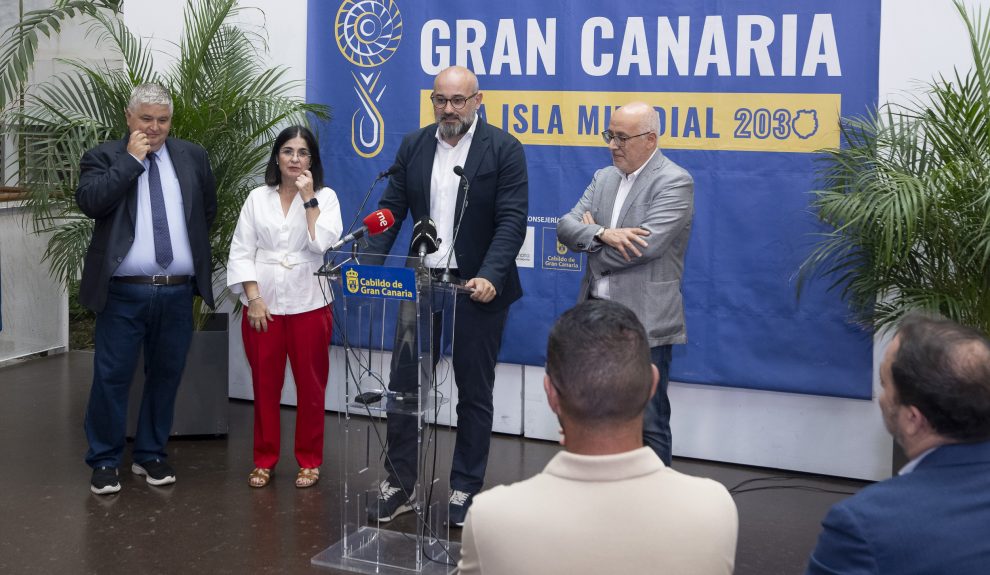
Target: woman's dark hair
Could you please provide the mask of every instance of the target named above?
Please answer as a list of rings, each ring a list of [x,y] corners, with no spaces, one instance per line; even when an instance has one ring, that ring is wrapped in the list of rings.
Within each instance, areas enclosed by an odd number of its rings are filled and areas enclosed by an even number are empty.
[[[265,172],[265,184],[272,186],[277,186],[281,184],[281,173],[277,162],[280,150],[287,141],[299,136],[305,140],[310,154],[310,164],[309,169],[313,178],[314,191],[318,191],[324,187],[323,171],[318,143],[312,132],[306,127],[299,125],[295,125],[284,129],[275,140]]]

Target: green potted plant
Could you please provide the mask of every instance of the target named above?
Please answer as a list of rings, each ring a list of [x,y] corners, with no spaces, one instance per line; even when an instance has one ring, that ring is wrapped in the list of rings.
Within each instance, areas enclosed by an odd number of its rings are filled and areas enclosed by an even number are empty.
[[[928,310],[990,333],[990,18],[980,10],[972,18],[959,0],[954,2],[967,27],[973,58],[973,70],[932,80],[925,93],[904,104],[888,104],[869,116],[842,120],[843,147],[825,150],[819,175],[823,188],[814,192],[812,206],[819,218],[833,230],[825,234],[799,270],[798,289],[813,276],[828,276],[861,322],[879,330],[891,325],[910,310]]]
[[[28,13],[0,37],[0,122],[18,143],[14,159],[19,187],[25,189],[35,231],[50,234],[45,259],[54,278],[69,287],[79,275],[94,223],[79,211],[73,199],[79,176],[78,162],[85,151],[108,139],[123,137],[128,132],[123,113],[134,85],[153,81],[166,87],[173,96],[174,118],[171,135],[201,144],[207,149],[217,182],[218,212],[211,239],[215,280],[225,268],[230,242],[244,198],[260,180],[275,134],[287,124],[330,120],[327,106],[309,104],[288,95],[296,83],[285,80],[285,67],[263,67],[260,62],[265,39],[260,32],[234,23],[239,10],[236,0],[190,0],[185,7],[183,29],[174,63],[162,73],[154,69],[152,49],[120,20],[122,2],[107,0],[83,1],[58,0],[51,8]],[[196,308],[200,330],[194,337],[183,380],[197,383],[183,386],[176,413],[182,412],[183,393],[194,406],[227,401],[227,353],[217,354],[217,348],[226,350],[226,316],[211,319],[199,301]],[[90,26],[88,37],[113,57],[97,65],[77,60],[62,60],[69,70],[35,85],[27,83],[40,37],[54,37],[67,24]],[[226,417],[222,428],[187,432],[177,418],[174,433],[225,433]],[[221,301],[227,291],[224,285],[213,285]],[[221,342],[209,333],[222,329]]]
[[[159,82],[172,93],[175,111],[171,135],[202,144],[207,149],[217,181],[218,214],[211,238],[215,273],[224,270],[230,241],[244,197],[259,181],[275,135],[285,124],[329,120],[327,106],[306,103],[287,94],[296,83],[284,80],[285,67],[263,67],[260,63],[262,36],[233,23],[239,11],[237,0],[191,1],[185,7],[183,33],[178,44],[176,61],[165,72],[155,72],[151,48],[131,32],[119,18],[121,1],[59,1],[51,8],[25,14],[23,21],[10,27],[0,39],[0,120],[20,142],[20,187],[27,190],[36,232],[52,232],[45,257],[55,278],[66,283],[79,274],[93,224],[75,206],[74,193],[78,179],[78,162],[84,151],[108,139],[123,137],[127,130],[123,114],[132,86],[144,82]],[[25,84],[40,35],[53,36],[71,20],[90,26],[89,37],[116,57],[95,65],[77,60],[63,60],[70,70],[33,87]]]

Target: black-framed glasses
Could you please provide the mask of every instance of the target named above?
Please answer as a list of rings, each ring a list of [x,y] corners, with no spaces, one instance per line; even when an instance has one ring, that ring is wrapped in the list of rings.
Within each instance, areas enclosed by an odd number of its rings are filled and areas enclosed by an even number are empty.
[[[634,138],[650,134],[652,133],[650,131],[631,136],[619,135],[610,130],[606,130],[601,133],[603,139],[606,144],[610,144],[615,139],[618,147],[624,147],[627,141]]]
[[[292,159],[293,157],[297,157],[301,160],[309,160],[311,157],[311,153],[306,149],[295,150],[291,148],[287,147],[280,150],[280,154],[287,159]]]
[[[449,102],[454,109],[458,110],[464,108],[468,100],[475,97],[480,92],[476,92],[466,97],[460,95],[449,98],[435,94],[430,97],[434,107],[437,109],[444,109]]]

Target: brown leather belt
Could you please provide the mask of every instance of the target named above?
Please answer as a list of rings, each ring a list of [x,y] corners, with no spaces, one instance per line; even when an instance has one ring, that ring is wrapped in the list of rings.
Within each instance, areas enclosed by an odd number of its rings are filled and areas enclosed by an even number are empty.
[[[170,286],[186,284],[190,281],[191,276],[187,275],[156,275],[152,276],[114,276],[113,280],[123,283],[140,284],[145,284],[159,286]]]

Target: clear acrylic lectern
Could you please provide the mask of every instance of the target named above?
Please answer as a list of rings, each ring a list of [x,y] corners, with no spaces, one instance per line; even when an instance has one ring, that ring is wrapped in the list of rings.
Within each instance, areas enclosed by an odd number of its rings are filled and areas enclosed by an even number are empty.
[[[437,461],[449,462],[449,451],[441,442],[436,420],[452,421],[451,404],[437,389],[433,356],[449,354],[452,345],[455,299],[459,286],[435,279],[417,258],[392,257],[384,259],[380,256],[350,252],[329,253],[333,260],[319,273],[329,278],[337,302],[337,326],[344,349],[345,392],[344,423],[341,444],[340,540],[312,558],[312,564],[358,573],[377,574],[447,574],[455,572],[461,544],[450,542],[447,516],[449,488],[446,479],[439,481]],[[388,529],[368,513],[376,503],[381,483],[387,478],[386,418],[404,418],[402,427],[415,435],[417,457],[417,480],[412,501],[414,512],[389,523],[405,525],[405,531]],[[406,384],[401,392],[388,390],[391,372],[402,370]]]

